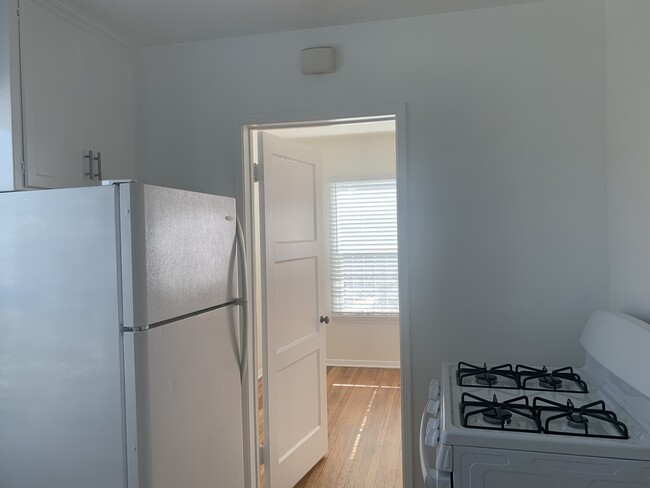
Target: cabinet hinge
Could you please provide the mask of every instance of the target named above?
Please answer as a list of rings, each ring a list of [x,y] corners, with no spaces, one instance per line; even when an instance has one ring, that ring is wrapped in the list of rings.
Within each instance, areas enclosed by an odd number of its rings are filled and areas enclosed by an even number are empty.
[[[21,165],[21,169],[22,175],[25,175],[26,173],[26,167],[24,162],[22,162]]]
[[[263,167],[259,164],[254,164],[253,167],[253,176],[254,182],[260,182],[263,178]]]

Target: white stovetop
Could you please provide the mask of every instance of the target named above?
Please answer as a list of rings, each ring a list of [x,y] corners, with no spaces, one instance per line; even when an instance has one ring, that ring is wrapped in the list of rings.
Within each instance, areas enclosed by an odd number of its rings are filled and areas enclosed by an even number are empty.
[[[442,409],[441,443],[447,445],[457,445],[567,454],[625,459],[650,460],[650,434],[611,398],[591,379],[586,371],[576,370],[589,385],[589,393],[585,394],[575,393],[535,391],[477,387],[461,387],[456,384],[457,363],[445,363],[443,367],[443,375],[441,379]],[[566,436],[533,432],[512,432],[467,428],[462,426],[460,411],[461,394],[466,392],[490,401],[495,394],[500,402],[522,396],[528,396],[531,406],[536,395],[565,405],[570,399],[576,407],[603,399],[607,409],[615,412],[619,419],[628,427],[630,439],[609,439]],[[610,426],[593,422],[589,425],[592,431],[603,434],[612,434],[615,430]],[[531,425],[525,418],[514,415],[510,427],[528,429]],[[470,422],[485,425],[478,416]],[[567,431],[572,429],[566,426]]]

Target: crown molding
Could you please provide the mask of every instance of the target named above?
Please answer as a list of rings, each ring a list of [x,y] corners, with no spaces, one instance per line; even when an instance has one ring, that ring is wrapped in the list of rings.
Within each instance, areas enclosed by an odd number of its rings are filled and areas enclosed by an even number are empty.
[[[136,53],[140,46],[130,39],[116,32],[101,22],[92,17],[82,10],[64,0],[30,0],[35,3],[47,8],[57,15],[92,34],[97,36],[107,41],[119,49],[132,53]]]

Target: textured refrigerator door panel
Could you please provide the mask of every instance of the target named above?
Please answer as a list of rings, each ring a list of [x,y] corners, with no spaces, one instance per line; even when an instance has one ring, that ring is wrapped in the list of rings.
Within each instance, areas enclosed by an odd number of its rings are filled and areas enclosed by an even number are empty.
[[[123,428],[118,286],[116,215],[116,189],[95,187],[0,194],[0,422],[0,486],[9,488],[117,488],[125,486],[125,473]]]
[[[243,450],[242,407],[237,344],[237,307],[230,306],[134,334],[138,443],[140,488],[177,488],[181,487],[202,488],[239,488],[243,486]]]
[[[169,320],[229,302],[236,298],[235,200],[231,198],[139,184],[120,185],[123,242],[125,297],[125,327],[140,327]]]

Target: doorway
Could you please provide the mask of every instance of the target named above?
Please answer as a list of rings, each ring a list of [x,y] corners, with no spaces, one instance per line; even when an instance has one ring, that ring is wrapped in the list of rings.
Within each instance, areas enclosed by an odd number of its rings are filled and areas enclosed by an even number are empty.
[[[252,362],[264,394],[255,392],[254,398],[260,400],[268,393],[271,405],[258,426],[282,425],[287,432],[260,429],[283,439],[275,447],[275,460],[269,445],[257,453],[269,468],[261,469],[263,479],[269,476],[272,487],[295,485],[296,469],[286,478],[279,463],[297,464],[288,459],[310,442],[316,428],[299,417],[312,406],[318,413],[317,402],[310,406],[310,400],[291,391],[291,381],[301,393],[312,388],[301,382],[318,383],[317,375],[310,377],[304,371],[310,369],[310,361],[297,356],[290,360],[302,365],[282,379],[273,365],[285,361],[274,354],[295,343],[302,347],[313,335],[310,330],[301,335],[295,331],[269,332],[269,336],[283,334],[287,340],[272,343],[262,325],[271,319],[262,312],[271,310],[264,284],[293,288],[292,296],[300,296],[299,310],[309,299],[312,285],[296,287],[286,280],[287,269],[294,267],[292,273],[306,276],[297,265],[305,256],[294,258],[286,253],[295,251],[310,238],[293,224],[317,208],[305,209],[312,196],[319,196],[321,217],[316,234],[323,238],[319,243],[321,253],[318,257],[319,305],[305,308],[327,331],[327,348],[323,348],[325,371],[321,382],[330,403],[321,409],[331,413],[340,408],[336,416],[350,411],[343,400],[356,391],[364,391],[359,400],[365,413],[356,424],[354,440],[346,446],[344,455],[331,453],[313,470],[320,482],[302,482],[297,486],[325,486],[334,480],[322,465],[332,458],[352,460],[363,457],[361,448],[369,442],[377,443],[377,451],[386,440],[383,434],[397,440],[392,462],[396,475],[394,486],[402,486],[401,472],[410,473],[410,427],[400,436],[404,425],[410,425],[408,394],[404,389],[408,371],[400,370],[400,345],[405,331],[398,318],[397,253],[385,252],[392,235],[396,248],[397,228],[395,202],[397,198],[396,174],[398,170],[395,115],[362,119],[284,124],[258,124],[243,126],[248,150],[244,159],[249,189],[246,207],[250,210],[249,236],[253,238],[254,304],[252,308],[256,329],[253,333],[255,354]],[[313,156],[283,156],[281,148],[262,155],[265,144],[276,143],[275,138],[318,152],[318,171],[322,173],[318,189],[308,196],[303,190],[311,185],[304,161]],[[391,390],[393,408],[391,429],[371,441],[373,420],[372,410],[385,411],[381,396]],[[269,200],[285,210],[293,207],[283,220],[264,213]],[[284,244],[282,268],[272,269],[268,249],[280,249]],[[281,396],[295,398],[304,408],[279,400],[272,389],[283,388]],[[304,428],[296,430],[277,416],[282,411]],[[269,186],[290,185],[274,197],[263,188]],[[301,194],[302,201],[292,203],[284,198],[290,193]],[[286,325],[288,315],[284,311],[274,316]],[[391,275],[392,270],[396,275],[380,283],[376,276]],[[362,246],[356,255],[350,256],[350,246]],[[281,227],[276,242],[267,237]],[[268,183],[269,171],[276,171],[274,183]],[[325,443],[325,451],[310,461],[313,465],[328,451]],[[363,486],[362,478],[356,478],[351,486]],[[400,450],[405,445],[403,456],[408,462],[401,463]],[[376,459],[369,463],[375,466],[386,462]],[[338,442],[340,433],[332,432],[333,440]],[[290,302],[281,298],[279,302],[286,308]],[[404,476],[404,486],[410,486],[410,479]],[[270,165],[264,158],[278,158]],[[360,222],[366,225],[360,229],[352,228]],[[263,371],[261,365],[267,363],[270,371]],[[326,426],[321,418],[315,425]],[[330,442],[332,448],[337,449],[337,442]],[[387,208],[393,204],[392,217]],[[287,161],[295,162],[293,170]]]

